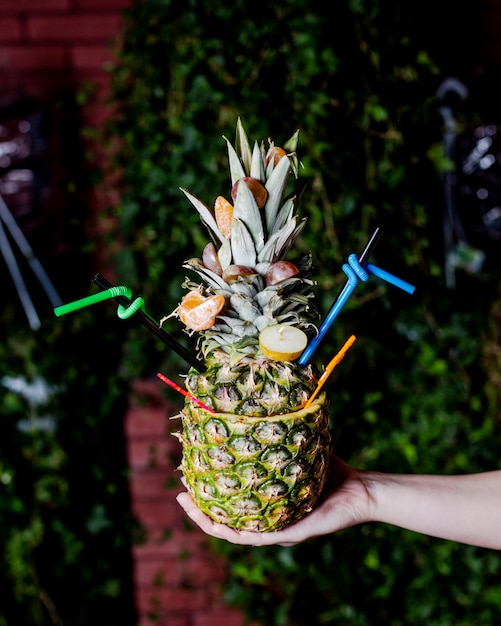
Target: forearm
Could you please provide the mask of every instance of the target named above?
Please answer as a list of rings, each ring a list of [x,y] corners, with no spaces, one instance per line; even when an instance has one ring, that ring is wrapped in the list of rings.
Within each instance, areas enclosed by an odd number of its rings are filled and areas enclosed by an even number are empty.
[[[400,475],[364,472],[362,479],[370,495],[369,521],[383,522],[428,535],[492,549],[501,549],[501,470],[484,473],[460,476]]]

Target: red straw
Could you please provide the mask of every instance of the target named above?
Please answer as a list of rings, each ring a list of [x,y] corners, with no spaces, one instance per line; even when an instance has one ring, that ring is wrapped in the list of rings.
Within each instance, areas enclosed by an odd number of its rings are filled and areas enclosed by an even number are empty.
[[[198,399],[190,394],[185,390],[174,382],[161,373],[157,373],[157,377],[165,383],[174,389],[181,394],[197,404],[204,409],[212,413],[216,412]]]

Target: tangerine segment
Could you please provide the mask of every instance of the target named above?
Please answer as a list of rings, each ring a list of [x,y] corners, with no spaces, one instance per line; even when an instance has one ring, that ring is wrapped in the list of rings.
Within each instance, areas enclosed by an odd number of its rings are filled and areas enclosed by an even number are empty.
[[[270,141],[270,147],[266,155],[266,164],[270,163],[268,162],[273,161],[274,168],[282,157],[287,155],[283,148],[276,146]]]
[[[177,313],[182,322],[190,329],[196,331],[206,330],[214,325],[216,317],[223,307],[225,303],[224,295],[216,294],[208,297],[204,296],[198,291],[190,291],[190,292],[183,297],[177,309]]]
[[[219,229],[222,235],[227,238],[231,237],[233,209],[231,203],[222,196],[218,196],[215,201],[214,210],[216,222]]]
[[[262,330],[259,336],[259,345],[262,352],[267,358],[277,361],[294,361],[300,356],[306,347],[308,340],[306,334],[300,329],[291,325],[281,324],[277,324],[266,327]]]

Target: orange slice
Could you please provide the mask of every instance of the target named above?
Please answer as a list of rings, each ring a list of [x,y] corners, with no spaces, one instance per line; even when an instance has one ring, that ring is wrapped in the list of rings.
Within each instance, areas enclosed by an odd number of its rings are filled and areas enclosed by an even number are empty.
[[[259,345],[262,352],[267,358],[277,361],[293,361],[299,358],[306,347],[308,340],[306,334],[300,329],[291,325],[281,324],[277,324],[266,327],[262,330],[259,336]]]
[[[222,235],[227,238],[231,237],[233,209],[231,203],[222,196],[218,196],[216,199],[214,209],[215,217],[217,225]]]
[[[223,307],[225,303],[224,295],[218,294],[206,297],[202,295],[199,291],[194,290],[185,295],[176,310],[179,317],[186,327],[192,330],[197,331],[205,330],[214,325],[216,317]]]
[[[266,162],[267,166],[270,161],[273,161],[273,165],[276,166],[279,161],[282,157],[286,156],[286,153],[284,149],[280,147],[274,145],[273,142],[270,142],[270,147],[266,155]]]

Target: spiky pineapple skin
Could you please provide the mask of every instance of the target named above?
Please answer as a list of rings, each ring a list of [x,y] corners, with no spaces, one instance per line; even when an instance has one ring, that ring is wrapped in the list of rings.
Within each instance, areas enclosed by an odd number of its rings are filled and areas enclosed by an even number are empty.
[[[207,370],[201,373],[192,368],[188,373],[185,384],[189,392],[215,411],[225,413],[236,413],[253,417],[285,414],[296,410],[304,405],[316,388],[319,377],[319,371],[312,365],[303,368],[292,362],[277,362],[260,355],[242,358],[232,366],[230,356],[218,349],[206,362]]]
[[[200,509],[212,519],[231,528],[260,532],[276,531],[298,520],[311,510],[321,493],[327,477],[331,443],[329,424],[329,407],[326,394],[322,392],[309,408],[272,416],[254,416],[224,413],[211,413],[187,400],[181,414],[183,427],[180,436],[183,446],[181,469],[185,477],[188,489]]]

